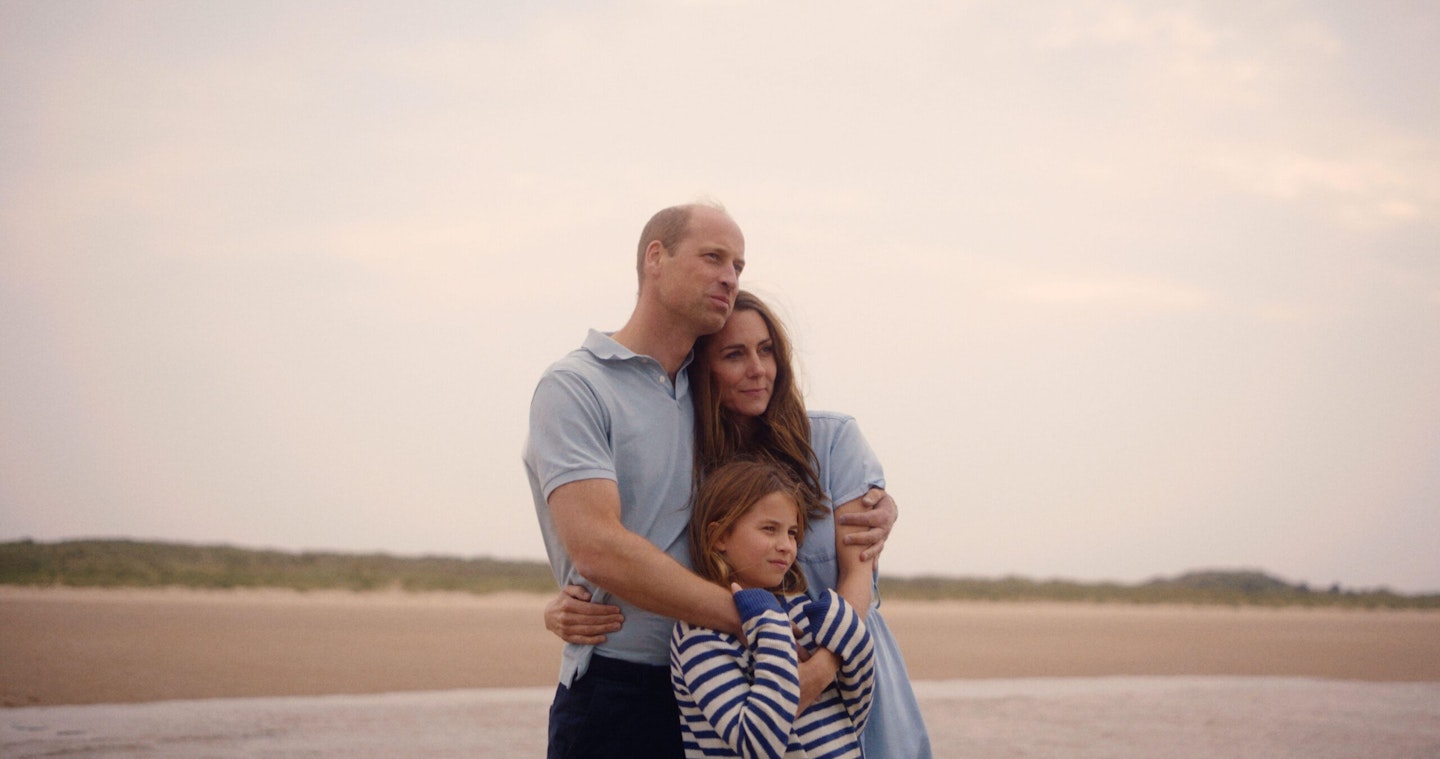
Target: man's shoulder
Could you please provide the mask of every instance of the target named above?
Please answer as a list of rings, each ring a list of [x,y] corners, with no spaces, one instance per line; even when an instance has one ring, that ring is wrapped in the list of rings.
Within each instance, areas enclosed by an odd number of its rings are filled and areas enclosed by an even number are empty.
[[[572,350],[550,365],[542,375],[542,379],[555,375],[576,375],[592,379],[604,379],[635,355],[613,340],[608,334],[591,329],[581,346]]]

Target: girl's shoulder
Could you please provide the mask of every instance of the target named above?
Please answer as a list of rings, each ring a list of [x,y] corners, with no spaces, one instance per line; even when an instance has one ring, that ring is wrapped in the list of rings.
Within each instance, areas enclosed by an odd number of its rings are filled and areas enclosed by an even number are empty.
[[[716,646],[721,646],[744,651],[745,645],[739,638],[729,633],[691,624],[681,621],[676,623],[671,636],[672,647],[681,650],[697,645]]]

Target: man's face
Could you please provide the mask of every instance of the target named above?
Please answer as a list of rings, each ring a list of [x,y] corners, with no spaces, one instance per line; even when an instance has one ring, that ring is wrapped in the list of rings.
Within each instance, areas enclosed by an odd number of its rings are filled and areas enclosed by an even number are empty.
[[[705,207],[697,207],[692,211],[688,234],[666,254],[662,252],[659,262],[661,269],[657,284],[660,301],[666,311],[701,335],[714,333],[723,327],[733,307],[738,288],[738,278],[744,266],[744,237],[735,222],[723,212]]]

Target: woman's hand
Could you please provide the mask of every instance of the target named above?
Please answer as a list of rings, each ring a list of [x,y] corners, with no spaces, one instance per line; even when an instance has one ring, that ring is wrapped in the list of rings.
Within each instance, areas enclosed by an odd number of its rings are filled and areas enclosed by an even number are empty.
[[[864,561],[876,560],[881,552],[892,528],[898,517],[898,506],[892,497],[882,489],[871,488],[862,499],[866,509],[862,511],[837,515],[837,524],[864,527],[864,531],[846,535],[844,539],[845,545],[864,545],[868,546],[861,554],[860,558]]]
[[[545,628],[567,643],[590,645],[602,644],[606,639],[606,634],[619,631],[624,623],[618,606],[590,603],[591,595],[583,586],[569,585],[564,588],[558,596],[546,605],[544,614]]]

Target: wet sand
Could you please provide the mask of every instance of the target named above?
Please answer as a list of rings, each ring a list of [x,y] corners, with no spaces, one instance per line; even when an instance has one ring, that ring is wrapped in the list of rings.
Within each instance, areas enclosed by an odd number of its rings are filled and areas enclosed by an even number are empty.
[[[1161,756],[1170,759],[1301,759],[1432,759],[1440,754],[1440,683],[1393,683],[1285,678],[1126,677],[1118,678],[1049,678],[917,681],[916,690],[938,758],[995,759],[1023,758],[1120,759]],[[431,759],[508,759],[544,756],[546,709],[554,688],[536,687],[339,696],[206,700],[20,708],[0,712],[0,757],[133,757],[149,759],[280,757],[343,759],[422,756]]]
[[[165,700],[382,693],[553,686],[560,643],[542,629],[543,596],[500,595],[247,591],[37,589],[0,586],[0,703],[10,706],[151,702]],[[1440,681],[1440,612],[887,601],[881,609],[904,649],[912,680],[936,680],[1123,676],[1245,676],[1318,678],[1383,682]]]
[[[0,697],[0,756],[211,757],[509,757],[542,755],[559,643],[542,630],[542,597],[160,590],[108,591],[0,587]],[[1071,757],[1103,759],[1139,756],[1331,759],[1440,756],[1440,612],[1419,612],[1047,604],[887,602],[882,610],[903,646],[937,757]]]

